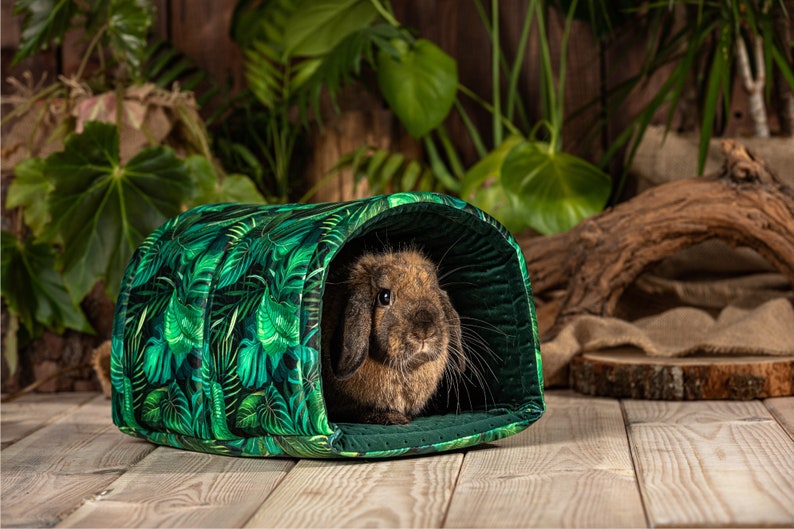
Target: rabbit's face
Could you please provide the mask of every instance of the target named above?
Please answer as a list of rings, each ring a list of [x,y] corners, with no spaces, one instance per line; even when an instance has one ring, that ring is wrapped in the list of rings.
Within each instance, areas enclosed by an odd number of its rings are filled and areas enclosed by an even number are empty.
[[[421,411],[437,389],[446,372],[463,372],[465,364],[461,339],[460,319],[445,291],[440,287],[435,265],[415,250],[364,254],[351,266],[343,287],[345,299],[343,316],[336,320],[330,319],[325,325],[335,325],[333,332],[327,327],[323,332],[332,332],[333,338],[327,338],[326,346],[332,350],[327,355],[330,366],[327,384],[345,396],[345,402],[330,404],[333,411],[345,412],[357,420],[395,424],[404,424]],[[329,309],[326,316],[331,317],[334,311]]]
[[[448,355],[450,319],[443,309],[449,302],[446,293],[442,291],[438,283],[435,266],[417,252],[400,252],[382,255],[370,262],[359,262],[360,266],[369,270],[361,276],[361,283],[354,288],[368,289],[373,308],[372,323],[373,331],[369,354],[371,358],[401,370],[413,369],[429,361],[446,359]]]

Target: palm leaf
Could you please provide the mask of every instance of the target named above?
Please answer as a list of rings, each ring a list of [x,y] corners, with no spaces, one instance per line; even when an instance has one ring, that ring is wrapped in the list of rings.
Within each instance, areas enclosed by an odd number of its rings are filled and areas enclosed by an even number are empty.
[[[276,436],[275,440],[284,452],[296,457],[319,458],[328,457],[331,452],[331,449],[328,436],[324,435],[318,435],[308,438],[301,436],[287,436]]]
[[[378,194],[406,191],[425,191],[436,190],[438,186],[431,170],[417,161],[408,159],[404,155],[365,145],[341,157],[330,171],[337,172],[349,170],[353,173],[356,186],[363,180],[366,180],[371,193]]]
[[[305,87],[299,94],[299,104],[304,115],[309,105],[314,107],[316,119],[321,123],[320,108],[320,97],[323,91],[327,91],[335,108],[338,113],[337,97],[341,89],[360,75],[363,60],[370,64],[375,64],[375,50],[383,50],[389,53],[394,53],[392,41],[398,39],[407,39],[405,33],[398,28],[388,24],[375,24],[377,25],[362,28],[352,32],[336,44],[324,57],[307,81]]]
[[[246,78],[253,93],[262,104],[271,109],[291,100],[294,93],[310,76],[319,63],[317,60],[291,61],[287,51],[285,27],[291,16],[297,12],[298,7],[296,3],[290,0],[275,0],[265,4],[256,10],[256,23],[245,23],[245,29],[239,29],[245,18],[235,18],[232,34],[243,35]]]
[[[269,436],[258,436],[256,437],[249,437],[245,439],[242,446],[242,450],[247,454],[259,456],[279,456],[284,454],[283,449],[278,445],[273,437]]]
[[[170,89],[176,81],[180,90],[194,92],[199,107],[204,107],[214,96],[220,92],[221,88],[209,74],[170,42],[162,39],[158,39],[148,45],[142,68],[142,76],[150,82],[163,89]]]
[[[225,440],[238,438],[230,430],[226,419],[227,415],[225,404],[225,400],[222,386],[218,382],[212,381],[210,384],[211,406],[212,420],[211,419],[212,433],[213,437],[220,440]]]
[[[705,104],[702,117],[698,159],[698,174],[702,174],[708,153],[708,149],[713,130],[716,113],[719,107],[720,97],[724,100],[725,105],[729,104],[729,95],[724,92],[730,91],[729,72],[730,64],[726,57],[733,51],[733,42],[731,28],[725,24],[720,31],[719,42],[710,67],[705,95]]]

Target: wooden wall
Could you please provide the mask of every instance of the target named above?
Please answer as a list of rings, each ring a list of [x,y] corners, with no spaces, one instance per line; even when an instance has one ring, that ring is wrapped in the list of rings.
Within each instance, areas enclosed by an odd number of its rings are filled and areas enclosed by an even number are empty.
[[[228,29],[236,0],[155,0],[157,15],[155,26],[156,35],[170,40],[216,79],[221,82],[231,80],[235,89],[241,88],[244,84],[242,65],[242,54],[229,37]],[[3,92],[7,90],[6,76],[17,75],[26,69],[38,73],[46,71],[52,74],[70,74],[77,70],[84,45],[83,36],[71,34],[61,47],[40,53],[11,69],[10,64],[20,37],[21,18],[12,15],[13,0],[2,0],[2,54]]]
[[[227,33],[236,0],[156,0],[158,15],[156,26],[157,35],[169,39],[222,84],[227,83],[234,92],[245,86],[242,55]],[[433,41],[458,60],[461,83],[490,100],[490,47],[487,34],[472,2],[456,0],[392,0],[398,20],[416,29],[420,35]],[[587,101],[597,100],[604,89],[621,81],[637,69],[644,52],[640,39],[617,43],[603,50],[586,24],[576,24],[570,47],[566,92],[566,111],[573,111]],[[316,136],[315,159],[309,170],[319,174],[328,169],[339,151],[366,140],[384,146],[400,146],[411,152],[418,152],[383,114],[376,100],[374,109],[352,109],[355,116],[342,116],[330,124],[330,128]],[[8,91],[7,77],[29,69],[37,79],[44,71],[51,75],[72,73],[77,70],[82,42],[80,36],[72,36],[62,46],[25,61],[13,68],[9,66],[19,39],[21,21],[11,15],[13,0],[2,0],[2,63],[3,93]],[[657,83],[651,83],[635,93],[624,111],[615,116],[592,144],[584,144],[600,111],[597,105],[566,124],[564,139],[566,149],[594,160],[625,126],[634,111],[651,96]],[[524,0],[501,0],[501,19],[503,43],[506,49],[514,50],[519,37],[523,14],[528,3]],[[538,60],[528,59],[523,69],[520,81],[521,93],[531,115],[537,116],[539,112]],[[467,163],[475,163],[476,156],[464,133],[460,120],[454,115],[449,121],[448,126]],[[467,103],[476,124],[485,138],[490,138],[490,116],[475,105]],[[553,17],[549,28],[553,55],[558,56],[562,21],[560,17]],[[741,111],[732,116],[731,128],[736,131],[743,127]],[[527,57],[538,58],[537,39],[531,39]],[[337,199],[334,192],[321,198]]]

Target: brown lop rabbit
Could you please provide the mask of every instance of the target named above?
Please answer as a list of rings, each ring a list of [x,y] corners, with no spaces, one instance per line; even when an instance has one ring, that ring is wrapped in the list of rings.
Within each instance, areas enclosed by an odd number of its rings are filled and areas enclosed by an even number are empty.
[[[328,281],[323,299],[322,340],[322,369],[324,393],[329,417],[335,421],[383,424],[407,424],[424,409],[439,386],[446,371],[462,373],[465,368],[460,319],[445,291],[440,287],[435,264],[414,249],[379,253],[364,253],[349,267],[346,279],[337,283]]]

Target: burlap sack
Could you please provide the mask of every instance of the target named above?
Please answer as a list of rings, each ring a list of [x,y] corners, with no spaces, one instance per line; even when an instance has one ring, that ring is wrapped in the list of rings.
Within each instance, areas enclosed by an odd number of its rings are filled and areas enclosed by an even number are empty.
[[[634,157],[630,171],[637,181],[637,191],[641,192],[649,188],[679,179],[692,177],[697,174],[697,165],[699,145],[699,135],[695,133],[684,133],[666,132],[664,126],[648,126]],[[779,137],[765,138],[742,137],[741,142],[767,163],[770,167],[779,168],[778,175],[785,184],[794,185],[794,172],[785,170],[794,162],[794,137]],[[711,174],[719,170],[725,159],[720,147],[720,138],[714,138],[710,142],[703,174]]]
[[[544,375],[547,385],[567,384],[567,365],[576,354],[621,346],[635,346],[651,356],[675,357],[699,354],[744,355],[794,355],[794,294],[790,285],[782,275],[770,271],[769,266],[755,253],[746,249],[736,251],[720,243],[712,242],[681,253],[640,278],[622,301],[617,311],[622,317],[581,316],[570,323],[551,341],[542,344]],[[643,310],[650,298],[655,306],[674,307],[647,316]],[[631,318],[638,313],[641,317]]]

